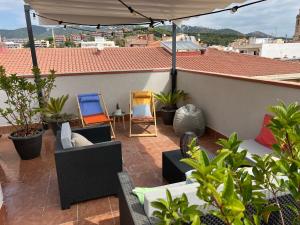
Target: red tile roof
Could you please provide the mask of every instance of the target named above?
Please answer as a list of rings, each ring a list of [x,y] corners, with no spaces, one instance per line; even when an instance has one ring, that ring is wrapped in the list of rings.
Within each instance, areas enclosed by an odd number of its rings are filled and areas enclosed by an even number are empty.
[[[47,74],[50,69],[54,69],[57,74],[97,73],[123,71],[133,71],[154,70],[169,69],[171,60],[170,54],[165,51],[161,48],[109,48],[99,51],[97,49],[85,48],[36,48],[37,54],[38,64],[43,74]],[[3,65],[8,73],[16,73],[22,75],[30,75],[32,66],[30,50],[28,49],[9,49],[0,51],[0,65]]]
[[[127,71],[125,72],[151,70],[168,70],[171,66],[171,55],[162,48],[158,47],[148,48],[139,48],[134,47],[130,48],[109,48],[99,51],[95,49],[67,48],[59,48],[55,49],[47,48],[40,48],[36,50],[39,66],[44,75],[51,69],[57,70],[57,74],[80,74]],[[252,56],[235,53],[224,52],[213,49],[208,49],[204,54],[194,53],[178,54],[177,61],[177,67],[180,69],[219,74],[225,74],[250,77],[255,76],[274,75],[283,74],[300,73],[300,63],[287,62],[269,59],[256,56]],[[3,49],[0,52],[0,64],[5,67],[8,73],[16,73],[22,75],[30,75],[32,66],[31,61],[30,49]]]
[[[230,52],[219,51],[219,50],[209,48],[202,56],[201,54],[195,55],[196,54],[182,56],[178,58],[177,66],[186,70],[191,70],[195,71],[212,73],[223,74],[252,77],[257,76],[274,75],[285,74],[300,73],[300,63],[287,62],[260,57]]]

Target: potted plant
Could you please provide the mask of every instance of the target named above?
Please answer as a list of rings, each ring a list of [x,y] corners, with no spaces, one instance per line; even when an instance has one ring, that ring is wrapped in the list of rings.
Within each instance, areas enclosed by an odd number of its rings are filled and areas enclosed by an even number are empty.
[[[42,91],[41,89],[42,96],[40,99],[41,105],[42,107],[46,105],[48,102],[50,98],[50,95],[52,90],[56,85],[54,84],[55,80],[55,75],[54,77],[55,72],[54,70],[50,70],[50,74],[52,74],[53,75],[49,76],[47,81],[44,79],[42,79],[39,81],[40,83],[43,87]],[[45,130],[47,130],[49,128],[48,123],[46,120],[45,116],[42,111],[41,114],[41,118],[44,131]]]
[[[154,95],[156,100],[161,104],[162,104],[161,113],[164,124],[168,125],[172,125],[176,110],[178,109],[177,106],[177,102],[178,102],[183,99],[186,98],[187,94],[182,90],[175,90],[177,91],[165,93],[163,92]]]
[[[246,160],[247,150],[238,151],[241,142],[235,133],[231,135],[228,139],[221,139],[217,142],[221,147],[215,158],[209,159],[205,151],[196,145],[196,140],[192,141],[189,147],[189,152],[190,158],[186,158],[181,161],[191,166],[194,170],[191,177],[194,181],[200,184],[197,190],[197,197],[203,201],[204,205],[199,208],[195,205],[190,206],[187,198],[183,195],[174,199],[167,190],[166,199],[159,199],[153,202],[152,206],[157,209],[153,214],[158,220],[158,224],[188,224],[197,225],[204,224],[211,225],[215,224],[238,225],[281,224],[279,225],[292,224],[300,224],[300,120],[300,106],[297,102],[289,105],[281,103],[279,105],[273,106],[269,109],[274,115],[269,126],[273,133],[277,143],[273,145],[273,152],[262,157],[257,155],[252,155],[255,164],[251,164]],[[223,222],[221,223],[215,219],[211,219],[203,217],[203,212],[213,215]],[[180,206],[173,206],[180,201]],[[198,213],[193,209],[199,209]],[[267,200],[269,195],[271,201]]]
[[[0,66],[0,90],[6,94],[6,99],[2,100],[4,106],[0,110],[0,115],[7,120],[7,121],[14,129],[14,130],[9,137],[13,142],[16,149],[21,158],[25,160],[34,158],[40,155],[42,143],[42,137],[43,131],[41,124],[40,112],[35,108],[41,100],[39,96],[38,92],[42,90],[53,81],[54,71],[48,76],[46,78],[40,79],[38,84],[30,80],[15,74],[7,75],[4,68]],[[37,67],[32,69],[35,78],[40,75],[40,71]]]
[[[60,127],[61,128],[62,123],[70,121],[72,119],[72,115],[70,114],[64,113],[62,112],[65,104],[69,97],[69,95],[62,95],[61,97],[57,97],[57,98],[50,97],[49,101],[47,102],[41,110],[44,116],[44,120],[49,124],[55,136]]]

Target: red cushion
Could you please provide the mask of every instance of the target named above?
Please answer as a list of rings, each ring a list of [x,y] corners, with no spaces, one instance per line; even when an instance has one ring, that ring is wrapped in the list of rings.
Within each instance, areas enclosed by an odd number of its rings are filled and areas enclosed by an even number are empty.
[[[276,144],[276,140],[272,132],[267,126],[270,122],[272,118],[272,116],[266,114],[264,117],[263,125],[258,136],[257,136],[255,140],[259,143],[269,148],[271,148],[273,144]]]

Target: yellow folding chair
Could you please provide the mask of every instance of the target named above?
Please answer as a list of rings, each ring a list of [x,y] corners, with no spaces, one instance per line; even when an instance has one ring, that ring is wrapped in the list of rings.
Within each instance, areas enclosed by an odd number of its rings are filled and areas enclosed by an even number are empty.
[[[154,100],[154,96],[152,92],[150,91],[132,91],[130,94],[130,103],[129,107],[130,111],[130,117],[129,136],[132,137],[136,136],[140,137],[144,136],[146,137],[153,136],[157,137],[157,131],[156,114]],[[132,126],[135,124],[148,124],[144,130],[148,133],[142,133],[136,134],[132,133]],[[148,129],[153,123],[154,125],[154,133],[151,133]]]

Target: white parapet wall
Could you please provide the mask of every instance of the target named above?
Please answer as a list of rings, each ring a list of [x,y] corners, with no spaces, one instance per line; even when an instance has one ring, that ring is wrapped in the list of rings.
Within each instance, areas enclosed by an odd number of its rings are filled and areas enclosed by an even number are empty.
[[[207,122],[207,126],[227,136],[236,131],[241,139],[248,139],[255,138],[260,129],[264,115],[267,111],[268,106],[276,104],[281,100],[287,103],[298,101],[300,101],[300,88],[276,85],[273,85],[261,82],[210,75],[182,71],[178,71],[177,88],[185,91],[190,95],[190,99],[188,101],[200,107],[204,112]]]
[[[261,53],[260,56],[270,58],[289,59],[300,59],[300,43],[283,43],[281,44],[273,43],[271,44],[263,44],[261,49]]]
[[[58,76],[55,81],[56,86],[52,92],[51,96],[56,97],[67,94],[70,96],[65,106],[65,112],[72,113],[77,115],[78,111],[77,107],[76,96],[81,93],[87,93],[100,92],[103,94],[109,112],[112,113],[116,108],[116,104],[119,103],[121,109],[128,113],[129,109],[129,94],[131,90],[149,90],[154,92],[169,91],[171,87],[170,80],[170,72],[140,72],[138,73],[129,73],[107,74],[63,76]],[[0,107],[2,107],[5,97],[4,93],[0,92]],[[0,126],[4,126],[7,125],[6,121],[2,118],[0,118]]]

